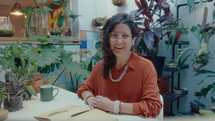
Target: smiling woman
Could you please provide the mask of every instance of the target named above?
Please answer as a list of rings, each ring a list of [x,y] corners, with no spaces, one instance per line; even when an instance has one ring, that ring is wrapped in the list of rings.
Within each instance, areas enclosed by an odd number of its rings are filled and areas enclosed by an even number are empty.
[[[96,64],[93,69],[90,76],[83,82],[79,88],[78,92],[78,96],[83,98],[89,106],[91,108],[95,108],[103,110],[112,113],[118,114],[120,113],[138,115],[144,117],[156,117],[159,113],[161,109],[162,105],[160,100],[159,91],[157,83],[157,75],[152,63],[148,60],[139,56],[133,51],[132,46],[137,36],[136,25],[130,15],[124,13],[120,13],[115,15],[107,21],[103,28],[103,44],[102,42],[103,59]]]

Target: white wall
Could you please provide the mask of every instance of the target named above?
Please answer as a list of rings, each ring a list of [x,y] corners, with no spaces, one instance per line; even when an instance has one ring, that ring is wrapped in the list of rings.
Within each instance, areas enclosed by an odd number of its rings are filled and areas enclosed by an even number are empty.
[[[75,11],[80,15],[81,15],[75,22],[76,29],[75,32],[75,37],[79,37],[79,31],[82,30],[96,31],[97,29],[98,28],[92,26],[91,23],[92,19],[96,18],[97,17],[102,17],[106,16],[110,17],[115,14],[118,13],[122,12],[129,13],[133,10],[137,9],[136,5],[133,0],[127,0],[127,3],[122,7],[118,7],[113,5],[111,0],[73,0],[73,1],[76,5],[72,4],[75,6],[74,11]],[[191,57],[190,57],[187,62],[190,66],[188,70],[183,70],[181,73],[181,87],[184,88],[188,89],[189,91],[188,95],[182,98],[181,99],[181,103],[180,108],[184,112],[186,112],[190,110],[189,103],[195,99],[194,94],[194,92],[199,91],[199,89],[204,85],[198,85],[198,80],[205,78],[202,76],[194,77],[193,75],[195,74],[192,69],[192,66]],[[202,23],[203,11],[203,7],[197,7],[197,11],[191,14],[187,11],[190,11],[184,7],[183,7],[181,8],[180,9],[180,17],[184,22],[185,26],[189,26],[190,27],[193,25],[200,24]],[[167,57],[166,62],[170,61],[171,55],[169,51],[167,51],[167,48],[163,40],[158,44],[160,45],[159,54]],[[189,36],[183,36],[182,39],[185,40],[190,41],[190,46],[195,48],[199,48],[199,44],[192,34],[187,35]],[[211,40],[215,40],[215,36],[212,37],[210,41],[209,49],[214,57],[215,49],[215,48],[212,47],[215,45],[215,41]],[[203,68],[206,69],[210,69],[215,71],[214,65],[215,59],[215,58],[211,60],[211,61],[208,65]],[[210,94],[209,94],[206,99],[201,100],[207,105],[207,107],[213,106],[210,100]],[[208,4],[204,4],[204,5],[209,7],[209,14],[207,15],[212,15],[212,8],[214,8],[213,3],[206,3]],[[176,14],[176,8],[177,7],[173,6],[172,7],[173,14]],[[208,17],[208,21],[212,21],[212,16]],[[170,75],[170,73],[168,72],[164,72],[165,76],[166,74]],[[184,0],[182,1],[185,2]],[[210,80],[213,81],[215,80]]]
[[[115,14],[117,13],[124,12],[128,13],[133,10],[137,8],[133,0],[127,0],[126,4],[122,7],[119,7],[115,6],[112,4],[112,0],[73,0],[73,3],[78,3],[78,8],[74,9],[74,11],[77,11],[80,16],[79,18],[78,16],[78,22],[74,23],[77,25],[78,23],[78,30],[82,30],[97,31],[98,29],[98,28],[91,25],[92,18],[93,19],[99,17],[106,17],[104,16],[110,17]],[[78,33],[74,34],[76,35],[80,34]]]

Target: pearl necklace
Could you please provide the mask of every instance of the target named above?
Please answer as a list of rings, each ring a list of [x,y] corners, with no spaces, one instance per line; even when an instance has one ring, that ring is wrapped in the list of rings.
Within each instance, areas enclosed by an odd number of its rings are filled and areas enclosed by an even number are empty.
[[[127,65],[124,69],[124,71],[122,73],[119,77],[119,78],[116,79],[116,80],[112,78],[112,75],[111,70],[110,68],[109,75],[110,79],[114,82],[119,82],[123,77],[125,75],[128,68],[128,67]]]

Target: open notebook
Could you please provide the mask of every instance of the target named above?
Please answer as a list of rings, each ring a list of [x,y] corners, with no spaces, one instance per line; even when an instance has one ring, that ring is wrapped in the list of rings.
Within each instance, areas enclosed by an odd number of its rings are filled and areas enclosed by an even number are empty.
[[[118,119],[116,117],[112,116],[109,114],[103,111],[97,109],[89,110],[91,109],[87,106],[81,105],[69,105],[64,107],[56,109],[57,110],[50,111],[46,113],[35,116],[33,117],[37,119],[37,120],[44,121],[63,121],[61,120],[68,121],[118,121]],[[87,112],[82,113],[79,115],[74,116],[74,114],[75,114],[85,111]]]

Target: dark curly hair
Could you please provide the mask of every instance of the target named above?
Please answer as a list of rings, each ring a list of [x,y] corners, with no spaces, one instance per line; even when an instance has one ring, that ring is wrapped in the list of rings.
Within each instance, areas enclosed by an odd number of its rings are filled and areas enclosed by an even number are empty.
[[[132,38],[136,36],[137,34],[137,28],[136,23],[135,25],[133,18],[128,14],[124,13],[120,13],[113,16],[109,19],[107,21],[102,30],[103,32],[103,39],[102,46],[103,56],[104,64],[103,73],[103,77],[106,78],[108,77],[110,68],[114,66],[116,64],[116,60],[115,56],[112,52],[111,48],[110,47],[109,35],[114,29],[117,24],[126,24],[130,28],[132,36]]]

